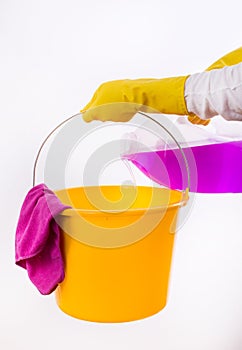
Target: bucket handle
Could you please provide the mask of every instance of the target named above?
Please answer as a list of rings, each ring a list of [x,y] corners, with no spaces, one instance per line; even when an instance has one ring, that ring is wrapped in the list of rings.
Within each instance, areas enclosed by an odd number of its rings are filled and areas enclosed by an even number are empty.
[[[185,194],[185,199],[186,197],[187,199],[190,188],[190,172],[188,162],[186,158],[185,154],[182,148],[179,143],[170,131],[163,125],[156,120],[154,119],[144,112],[139,111],[136,113],[144,116],[152,121],[158,125],[166,131],[173,140],[179,149],[182,155],[185,164],[187,175],[188,186],[184,192]],[[38,161],[42,150],[44,146],[48,140],[53,134],[59,128],[70,120],[80,115],[80,113],[76,113],[78,114],[75,114],[63,121],[54,128],[46,137],[40,146],[36,156],[33,168],[32,183],[33,187],[35,186],[36,178],[36,170]]]
[[[36,178],[36,170],[38,161],[42,150],[44,146],[48,140],[53,134],[53,133],[63,125],[69,121],[69,120],[73,119],[79,115],[81,113],[76,113],[78,114],[73,115],[65,120],[63,121],[54,128],[46,137],[40,146],[36,156],[33,168],[32,181],[33,188],[35,186]]]

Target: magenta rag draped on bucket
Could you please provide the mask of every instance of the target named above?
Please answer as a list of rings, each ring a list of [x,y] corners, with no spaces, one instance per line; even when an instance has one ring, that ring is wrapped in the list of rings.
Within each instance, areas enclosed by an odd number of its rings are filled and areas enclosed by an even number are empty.
[[[229,142],[212,144],[182,148],[185,156],[187,160],[187,164],[190,170],[190,191],[200,193],[242,193],[242,141],[231,141]],[[156,182],[164,186],[174,189],[184,190],[188,185],[184,159],[182,158],[180,149],[169,149],[167,150],[159,150],[148,152],[142,152],[123,156],[139,168],[143,173]]]

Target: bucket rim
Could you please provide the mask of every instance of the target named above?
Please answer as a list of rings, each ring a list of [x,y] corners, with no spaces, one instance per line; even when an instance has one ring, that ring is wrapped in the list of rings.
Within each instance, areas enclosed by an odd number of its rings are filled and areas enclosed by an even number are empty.
[[[88,216],[89,215],[97,216],[114,215],[122,215],[124,216],[137,215],[143,212],[147,214],[154,214],[160,211],[166,211],[173,208],[178,207],[178,208],[186,205],[189,199],[189,189],[185,192],[177,190],[165,188],[167,190],[171,192],[176,192],[181,195],[180,199],[173,202],[169,204],[166,203],[162,205],[157,205],[149,207],[130,208],[126,209],[99,209],[101,208],[93,209],[87,209],[78,207],[74,207],[68,208],[63,211],[58,215],[62,216],[74,216],[76,213]],[[69,188],[56,190],[54,191],[58,198],[58,193],[64,190],[68,191],[69,190],[73,190],[79,188],[86,189],[82,185],[77,187],[71,187]],[[121,185],[105,185],[101,188],[106,188],[110,187],[115,186],[119,187]],[[140,188],[146,188],[149,186],[137,186]],[[86,188],[90,188],[94,186],[86,186]],[[156,188],[160,190],[162,188]]]
[[[98,216],[111,215],[120,215],[127,216],[136,215],[139,213],[146,212],[146,214],[154,214],[157,212],[161,211],[165,211],[178,207],[178,208],[186,205],[188,199],[182,199],[184,200],[168,205],[157,206],[150,208],[139,208],[123,210],[114,210],[106,209],[108,210],[92,209],[72,208],[66,209],[59,214],[61,216],[74,216],[78,211],[78,214]]]

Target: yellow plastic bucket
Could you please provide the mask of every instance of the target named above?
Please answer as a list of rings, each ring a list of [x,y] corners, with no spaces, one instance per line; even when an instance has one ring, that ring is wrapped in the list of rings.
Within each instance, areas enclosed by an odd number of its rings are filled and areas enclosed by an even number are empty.
[[[70,315],[79,319],[97,322],[123,322],[141,319],[152,315],[160,311],[166,305],[169,277],[171,265],[177,214],[180,206],[184,205],[187,200],[181,192],[163,188],[137,187],[135,191],[132,186],[124,188],[117,186],[88,187],[80,187],[56,191],[57,195],[64,204],[72,203],[72,209],[64,211],[60,219],[62,230],[61,245],[65,262],[65,278],[56,291],[57,303],[61,310]],[[100,190],[105,199],[102,205],[102,200],[98,201],[98,208],[91,198],[99,198]],[[149,232],[145,234],[137,232],[137,228]],[[107,208],[106,199],[112,204]],[[98,243],[106,241],[103,247]],[[125,208],[132,202],[128,210]],[[115,206],[115,211],[109,209]],[[121,237],[125,237],[123,242]]]
[[[59,188],[55,192],[63,204],[71,207],[55,218],[61,230],[61,247],[65,265],[65,278],[55,291],[57,303],[61,310],[70,315],[79,319],[97,322],[124,322],[138,320],[152,315],[160,311],[166,304],[177,218],[179,208],[187,203],[190,180],[189,170],[185,156],[179,144],[166,126],[164,116],[161,123],[142,112],[138,112],[142,117],[136,116],[132,118],[132,123],[117,125],[122,143],[120,143],[115,123],[108,124],[96,121],[93,128],[91,123],[81,123],[82,117],[79,113],[62,122],[46,137],[39,150],[34,164],[33,175],[33,186],[36,181],[36,166],[43,147],[56,130],[65,124],[57,133],[48,151],[45,163],[45,182],[51,188]],[[136,132],[137,128],[143,132],[159,136],[151,139],[157,144],[161,141],[167,145],[170,138],[172,147],[180,149],[185,169],[186,186],[183,191],[178,191],[156,186],[137,186],[117,185],[111,175],[105,185],[100,186],[99,175],[102,174],[103,164],[107,164],[121,157],[120,146],[131,140],[131,145],[143,149],[143,143],[124,137],[127,133],[131,136]],[[80,143],[81,157],[75,159],[74,173],[78,184],[82,182],[82,187],[66,186],[67,163],[74,150],[78,149]],[[84,165],[85,177],[76,171]],[[96,146],[88,153],[89,147]],[[82,161],[87,152],[86,162]],[[157,134],[154,127],[159,129]],[[103,139],[105,144],[103,149]],[[97,143],[101,140],[102,144]]]

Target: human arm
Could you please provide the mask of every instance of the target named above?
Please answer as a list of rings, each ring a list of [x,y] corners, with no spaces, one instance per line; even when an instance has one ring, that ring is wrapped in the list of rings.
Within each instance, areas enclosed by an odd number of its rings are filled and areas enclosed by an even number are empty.
[[[193,74],[186,80],[185,87],[185,99],[187,108],[189,113],[193,113],[199,116],[201,119],[206,120],[211,118],[217,115],[221,115],[226,120],[238,120],[242,121],[242,63],[239,63],[232,66],[226,66],[220,69],[213,69],[209,71]]]
[[[213,83],[214,89],[219,89],[219,82],[223,81],[224,86],[226,83],[226,77],[232,70],[221,70],[222,67],[235,65],[242,61],[242,46],[219,59],[208,68],[206,73],[193,74],[188,76],[158,79],[117,80],[102,84],[96,91],[91,100],[81,111],[85,121],[97,120],[128,121],[139,110],[149,112],[169,114],[186,115],[191,123],[207,125],[209,121],[208,118],[221,113],[228,118],[228,110],[234,91],[233,86],[238,82],[233,83],[233,79],[237,78],[232,73],[229,81],[229,88],[226,95],[224,88],[224,93],[219,95],[217,102],[208,97],[211,92],[209,84]],[[235,118],[240,112],[238,102],[230,114]],[[228,109],[224,110],[220,105],[226,100]],[[200,94],[198,90],[203,86]],[[237,91],[237,98],[239,98],[239,92]],[[197,115],[201,114],[202,119]]]

